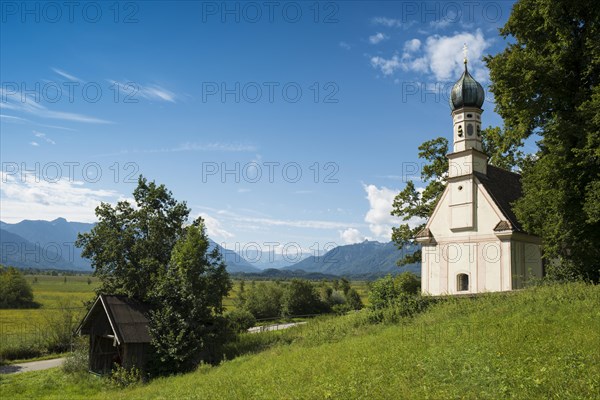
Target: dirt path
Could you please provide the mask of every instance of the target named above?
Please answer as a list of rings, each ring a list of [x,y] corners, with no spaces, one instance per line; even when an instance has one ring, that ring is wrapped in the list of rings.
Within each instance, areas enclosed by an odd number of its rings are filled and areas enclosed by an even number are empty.
[[[296,323],[285,323],[270,325],[253,327],[248,329],[249,334],[250,333],[256,333],[268,331],[273,331],[287,329],[296,326],[304,324],[306,324],[306,322],[298,322]]]
[[[61,366],[65,360],[65,358],[58,358],[49,360],[35,361],[31,362],[0,366],[0,374],[10,374],[26,372],[42,370]]]

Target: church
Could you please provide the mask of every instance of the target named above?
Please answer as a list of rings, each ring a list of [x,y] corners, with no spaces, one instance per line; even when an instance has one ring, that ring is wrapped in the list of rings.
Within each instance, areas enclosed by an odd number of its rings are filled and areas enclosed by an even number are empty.
[[[453,87],[450,96],[450,105],[453,122],[453,151],[447,155],[449,166],[446,188],[426,225],[417,235],[416,240],[421,244],[422,260],[421,289],[423,294],[434,295],[449,295],[518,290],[532,277],[541,278],[543,274],[541,251],[541,239],[525,232],[515,215],[511,205],[522,195],[520,175],[488,164],[488,156],[483,152],[481,133],[484,93],[483,87],[469,73],[465,56],[463,74]]]

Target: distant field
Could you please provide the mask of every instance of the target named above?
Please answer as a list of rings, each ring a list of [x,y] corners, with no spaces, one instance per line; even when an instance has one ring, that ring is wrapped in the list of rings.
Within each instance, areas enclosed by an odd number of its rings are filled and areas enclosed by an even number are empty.
[[[51,330],[49,326],[56,323],[63,314],[62,308],[67,307],[73,311],[73,317],[78,321],[82,318],[85,312],[84,303],[94,298],[94,291],[99,283],[97,278],[86,276],[68,276],[26,275],[26,280],[31,284],[34,294],[34,300],[42,305],[37,309],[20,309],[0,310],[0,358],[10,358],[11,349],[21,348],[42,349],[50,338]],[[228,297],[223,301],[227,311],[235,308],[234,301],[239,292],[240,281],[234,281],[234,286]],[[367,288],[366,282],[352,282],[352,286],[358,291],[366,304]],[[251,284],[248,280],[245,287]]]
[[[96,278],[85,276],[70,276],[26,275],[26,280],[31,284],[34,294],[34,300],[42,306],[37,309],[0,309],[0,356],[6,349],[18,347],[43,347],[48,340],[50,332],[48,330],[49,325],[56,322],[61,314],[60,309],[67,307],[73,311],[74,317],[79,319],[85,311],[84,303],[94,298],[94,290],[98,283]],[[87,284],[89,278],[92,282]]]

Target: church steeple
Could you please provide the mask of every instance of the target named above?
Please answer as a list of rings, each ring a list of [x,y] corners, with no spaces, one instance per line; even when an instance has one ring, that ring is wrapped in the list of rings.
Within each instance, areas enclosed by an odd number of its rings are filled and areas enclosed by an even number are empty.
[[[452,88],[450,103],[454,127],[453,132],[453,152],[447,155],[449,161],[448,182],[450,217],[449,223],[451,231],[470,231],[477,228],[476,214],[477,204],[476,173],[487,175],[487,157],[483,152],[481,133],[481,118],[484,95],[483,87],[470,75],[467,65],[466,48],[465,44],[464,72]]]
[[[484,101],[484,91],[482,85],[477,82],[471,75],[468,70],[466,49],[466,43],[464,49],[465,54],[464,63],[464,71],[462,75],[454,85],[452,89],[449,101],[454,123],[454,133],[453,138],[454,148],[454,152],[466,150],[472,148],[482,152],[481,137],[481,115],[483,111],[481,108]]]

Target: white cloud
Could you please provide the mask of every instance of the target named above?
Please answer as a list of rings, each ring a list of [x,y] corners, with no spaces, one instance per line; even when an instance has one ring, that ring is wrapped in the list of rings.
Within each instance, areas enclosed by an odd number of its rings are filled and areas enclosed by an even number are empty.
[[[419,39],[415,38],[414,39],[406,41],[404,45],[404,51],[408,53],[410,53],[415,52],[419,50],[421,46],[421,42]]]
[[[211,239],[215,240],[215,238],[222,239],[228,239],[234,237],[234,234],[224,229],[220,221],[213,217],[205,213],[201,213],[200,215],[204,220],[208,235]]]
[[[113,122],[81,114],[51,110],[28,96],[17,93],[8,93],[0,88],[0,94],[2,101],[0,101],[0,109],[7,109],[15,111],[27,113],[38,117],[78,122],[102,124],[109,124]]]
[[[370,36],[369,37],[369,42],[372,44],[377,44],[389,38],[388,36],[382,33],[379,32],[374,35]]]
[[[387,58],[379,56],[371,57],[370,61],[373,68],[380,70],[386,76],[390,76],[399,70],[430,74],[439,82],[443,82],[458,78],[463,71],[463,45],[467,43],[468,49],[469,69],[479,82],[489,82],[488,72],[481,59],[486,49],[492,44],[486,39],[480,29],[473,34],[468,32],[458,33],[452,36],[446,36],[434,35],[427,38],[424,44],[417,38],[405,42],[402,55],[394,54],[391,58]]]
[[[426,221],[420,218],[411,218],[407,221],[404,221],[400,218],[391,215],[394,199],[400,190],[394,190],[384,187],[379,188],[374,185],[364,185],[364,186],[370,206],[369,210],[365,216],[365,222],[367,222],[372,233],[380,240],[391,241],[392,227],[396,227],[407,222],[411,229]],[[417,191],[422,192],[425,188],[417,188]]]
[[[39,146],[39,143],[35,142],[36,141],[31,141],[30,144],[31,145],[35,147]]]
[[[134,82],[120,82],[113,80],[107,80],[112,84],[118,86],[122,93],[129,96],[134,99],[143,98],[149,100],[155,100],[175,103],[177,96],[171,91],[158,85],[152,84],[144,85]]]
[[[455,78],[462,73],[463,57],[462,49],[465,42],[468,47],[468,56],[470,69],[477,72],[476,78],[480,80],[487,80],[481,73],[483,66],[481,59],[485,50],[492,44],[484,38],[481,30],[477,30],[475,34],[465,32],[456,34],[453,36],[442,36],[436,35],[428,37],[426,43],[426,56],[429,62],[430,69],[438,81],[445,81]]]
[[[75,77],[75,76],[68,73],[62,70],[56,68],[52,68],[53,71],[59,75],[71,81],[74,81],[82,82],[84,81],[79,78]]]
[[[430,26],[434,28],[435,29],[443,29],[447,27],[451,24],[460,22],[460,18],[455,10],[448,10],[448,12],[442,18],[430,22]]]
[[[317,220],[289,220],[264,217],[253,217],[241,215],[227,210],[218,210],[217,213],[220,217],[231,219],[237,223],[248,223],[270,227],[276,226],[296,228],[317,229],[345,229],[349,227],[356,227],[356,224],[341,222]]]
[[[349,50],[351,49],[351,45],[343,41],[340,41],[339,44],[340,47],[344,49]]]
[[[372,233],[377,237],[387,241],[391,240],[392,227],[400,225],[400,219],[391,215],[392,207],[394,199],[399,191],[390,189],[383,187],[380,189],[373,185],[363,185],[370,205],[370,208],[365,217],[365,222],[367,222]]]
[[[44,133],[39,132],[34,130],[33,132],[34,136],[43,140],[50,144],[55,145],[56,143],[55,141],[51,139]]]
[[[254,152],[257,150],[257,146],[249,144],[221,142],[205,143],[188,143],[190,142],[175,147],[152,149],[142,149],[124,150],[114,153],[95,155],[100,157],[120,155],[135,154],[171,153],[176,152],[199,151],[203,151],[208,152],[212,151],[219,152]]]
[[[388,27],[398,27],[402,25],[402,23],[400,20],[391,18],[383,17],[373,17],[371,21],[373,24],[380,25]]]
[[[26,219],[35,219],[50,220],[61,217],[74,221],[87,222],[92,222],[96,221],[94,210],[101,202],[114,203],[124,198],[117,192],[111,190],[93,189],[86,187],[84,183],[79,181],[70,181],[66,178],[55,181],[41,178],[31,175],[22,176],[1,172],[0,176],[2,183],[0,190],[0,201],[2,205],[2,220],[6,222],[16,222]]]
[[[360,232],[360,231],[354,228],[349,228],[343,231],[340,231],[340,237],[344,243],[345,244],[352,244],[359,243],[363,242],[366,238]]]
[[[393,74],[396,70],[401,68],[402,66],[400,59],[398,55],[394,55],[391,59],[386,59],[382,57],[376,56],[371,58],[371,65],[375,68],[379,68],[384,75],[389,76]]]

